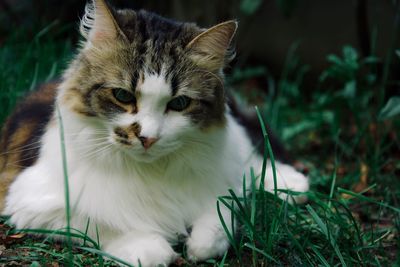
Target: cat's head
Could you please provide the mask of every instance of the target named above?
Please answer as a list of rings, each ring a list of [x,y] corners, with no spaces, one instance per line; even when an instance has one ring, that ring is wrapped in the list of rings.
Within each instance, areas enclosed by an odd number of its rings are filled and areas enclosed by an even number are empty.
[[[74,112],[85,118],[92,118],[97,121],[96,127],[107,129],[110,142],[130,153],[139,160],[149,161],[172,152],[181,147],[197,132],[205,132],[217,127],[223,127],[225,120],[225,101],[223,75],[222,70],[233,55],[230,44],[237,27],[236,21],[224,22],[208,29],[202,29],[191,23],[179,23],[144,11],[116,10],[103,0],[95,0],[86,6],[85,14],[81,22],[81,32],[85,39],[79,53],[65,74],[58,101]]]

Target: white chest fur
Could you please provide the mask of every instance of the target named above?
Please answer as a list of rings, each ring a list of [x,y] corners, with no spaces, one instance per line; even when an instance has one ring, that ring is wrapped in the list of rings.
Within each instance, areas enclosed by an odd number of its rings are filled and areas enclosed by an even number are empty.
[[[64,118],[70,200],[74,226],[83,231],[87,220],[118,232],[122,232],[134,229],[142,231],[156,231],[171,239],[177,234],[185,234],[188,226],[208,209],[215,209],[216,198],[227,193],[228,188],[240,188],[243,171],[249,168],[252,148],[244,133],[243,129],[230,118],[226,127],[204,135],[202,142],[182,149],[176,153],[152,163],[136,163],[119,151],[100,147],[91,148],[91,140],[95,140],[85,124],[70,120],[67,113]],[[44,138],[40,158],[36,164],[22,172],[12,186],[7,201],[5,213],[12,214],[18,228],[33,227],[63,227],[64,213],[64,182],[59,129],[56,123],[48,128]],[[39,210],[46,211],[40,216],[34,216]]]

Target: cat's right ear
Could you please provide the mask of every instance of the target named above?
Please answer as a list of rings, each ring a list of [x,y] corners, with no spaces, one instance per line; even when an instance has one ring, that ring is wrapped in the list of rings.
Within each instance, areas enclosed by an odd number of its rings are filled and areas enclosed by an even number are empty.
[[[89,41],[94,44],[101,42],[114,40],[119,37],[126,38],[124,34],[121,30],[114,16],[114,11],[110,5],[104,0],[91,0],[86,4],[85,9],[85,13],[81,21],[80,27],[80,31],[83,37]]]

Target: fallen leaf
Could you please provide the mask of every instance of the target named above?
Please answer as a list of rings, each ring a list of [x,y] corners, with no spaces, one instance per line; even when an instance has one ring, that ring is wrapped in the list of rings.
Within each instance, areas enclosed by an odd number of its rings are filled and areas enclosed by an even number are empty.
[[[365,163],[361,163],[360,168],[360,181],[356,184],[353,187],[353,191],[359,193],[363,191],[367,188],[368,188],[368,180],[369,168]]]
[[[180,266],[184,266],[186,264],[186,260],[184,258],[180,257],[179,258],[175,260],[174,265],[179,267]]]
[[[26,234],[24,233],[20,233],[12,235],[11,235],[8,237],[15,239],[20,239],[26,236]]]

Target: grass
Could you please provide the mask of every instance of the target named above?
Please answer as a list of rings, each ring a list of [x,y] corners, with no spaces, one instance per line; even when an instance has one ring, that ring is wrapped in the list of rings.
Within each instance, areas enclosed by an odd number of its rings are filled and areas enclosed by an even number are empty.
[[[307,194],[309,200],[306,205],[291,205],[277,198],[277,191],[269,193],[257,188],[254,173],[243,180],[243,191],[249,184],[255,193],[241,197],[231,191],[218,199],[217,208],[228,207],[231,211],[231,221],[222,221],[231,244],[231,250],[220,259],[207,261],[196,266],[355,266],[390,266],[400,264],[399,238],[400,220],[399,200],[400,196],[400,170],[399,139],[400,125],[394,105],[388,101],[386,105],[376,103],[382,93],[382,83],[396,82],[380,75],[377,67],[383,60],[373,57],[361,59],[353,48],[345,45],[342,55],[328,55],[327,59],[331,65],[321,76],[320,81],[315,81],[315,89],[307,95],[302,94],[302,81],[308,69],[296,55],[296,45],[288,54],[287,63],[280,81],[275,81],[264,67],[234,70],[231,81],[237,89],[246,88],[249,80],[266,80],[271,85],[276,83],[276,88],[267,94],[255,89],[256,98],[267,104],[260,106],[259,112],[262,129],[264,122],[261,117],[278,132],[285,143],[308,170],[312,188]],[[20,31],[4,41],[0,51],[0,102],[3,107],[0,111],[0,122],[11,111],[20,97],[40,83],[57,77],[72,53],[71,41],[64,38],[55,25],[44,28],[31,36]],[[0,246],[0,264],[40,266],[44,265],[115,266],[117,260],[99,250],[99,242],[88,238],[86,234],[70,229],[61,229],[57,231],[31,230],[26,232],[73,237],[80,240],[76,245],[65,246],[48,238],[35,238],[28,235],[16,235],[11,228],[3,224],[0,228],[0,238],[4,244]],[[264,129],[266,158],[274,165],[273,154]],[[228,231],[234,220],[238,221],[238,235]],[[188,262],[182,261],[178,266],[189,266]],[[385,60],[395,61],[396,57]],[[265,177],[264,171],[260,179]]]
[[[1,41],[0,56],[0,62],[2,63],[0,67],[0,101],[1,105],[0,114],[0,125],[14,107],[19,99],[25,95],[27,91],[33,91],[35,87],[41,83],[52,80],[57,78],[71,56],[74,45],[71,40],[63,36],[70,27],[61,27],[55,22],[33,33],[22,31],[16,31],[5,39]]]

